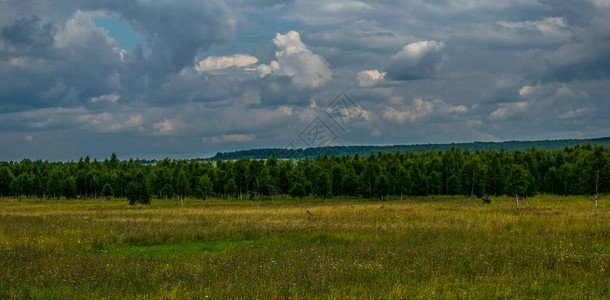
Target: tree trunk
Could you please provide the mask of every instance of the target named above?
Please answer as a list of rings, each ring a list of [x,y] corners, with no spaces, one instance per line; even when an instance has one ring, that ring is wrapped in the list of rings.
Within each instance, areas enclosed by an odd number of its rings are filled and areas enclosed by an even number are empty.
[[[598,211],[598,205],[599,193],[600,179],[600,175],[598,170],[596,173],[596,182],[595,187],[596,191],[595,200],[595,212],[597,215]]]
[[[520,207],[519,198],[517,194],[515,196],[516,198],[517,206],[518,210]]]
[[[596,194],[595,197],[595,212],[597,215],[598,211],[598,204],[599,194]]]

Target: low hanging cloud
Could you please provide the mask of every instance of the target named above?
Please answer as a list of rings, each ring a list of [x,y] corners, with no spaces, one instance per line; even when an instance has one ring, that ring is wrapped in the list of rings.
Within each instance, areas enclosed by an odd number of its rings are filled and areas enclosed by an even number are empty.
[[[465,113],[469,109],[463,105],[452,105],[447,103],[441,99],[436,99],[431,101],[427,101],[420,98],[414,98],[411,105],[404,105],[398,108],[392,107],[385,107],[382,115],[384,119],[393,121],[398,123],[413,122],[428,118],[437,115],[441,117],[446,117],[452,114]]]
[[[332,72],[329,68],[325,60],[320,56],[312,52],[301,40],[299,33],[292,30],[283,35],[278,33],[274,39],[273,43],[277,50],[275,53],[276,60],[271,61],[269,65],[262,64],[257,67],[260,77],[264,77],[270,75],[290,77],[293,84],[300,88],[312,88],[321,87],[331,80],[332,76]]]
[[[378,70],[365,70],[367,71],[362,71],[358,73],[357,77],[358,85],[362,87],[371,87],[383,80],[387,73],[383,72],[379,72]]]
[[[385,69],[390,79],[400,81],[422,79],[430,76],[437,72],[445,57],[442,51],[445,47],[445,43],[431,40],[426,42],[425,40],[409,44],[403,47],[403,49],[393,56],[390,65]]]
[[[212,56],[198,62],[195,66],[195,70],[200,73],[220,70],[227,69],[233,67],[241,68],[245,68],[257,63],[258,59],[255,57],[245,54],[237,54],[232,56]]]

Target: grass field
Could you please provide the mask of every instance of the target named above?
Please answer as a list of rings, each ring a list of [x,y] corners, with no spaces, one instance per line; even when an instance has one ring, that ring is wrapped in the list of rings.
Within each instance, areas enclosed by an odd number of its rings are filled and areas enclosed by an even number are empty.
[[[73,298],[324,298],[610,298],[610,203],[602,198],[599,214],[594,213],[592,200],[580,197],[539,196],[525,200],[519,210],[510,198],[495,199],[490,205],[462,198],[423,198],[384,202],[349,201],[328,203],[314,202],[304,203],[242,202],[187,200],[183,207],[170,200],[154,200],[151,206],[129,207],[124,199],[100,200],[0,200],[0,298],[66,299]]]

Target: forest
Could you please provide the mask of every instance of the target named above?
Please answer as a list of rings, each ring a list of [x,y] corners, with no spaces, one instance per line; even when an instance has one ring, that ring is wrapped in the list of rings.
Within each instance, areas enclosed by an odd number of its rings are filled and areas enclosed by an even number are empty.
[[[477,142],[462,143],[428,144],[388,145],[366,146],[360,145],[299,148],[288,147],[284,149],[276,148],[267,148],[235,151],[231,152],[221,152],[211,157],[198,160],[207,160],[211,161],[220,160],[235,160],[244,158],[257,159],[264,159],[274,156],[279,159],[310,158],[315,158],[321,153],[338,156],[359,154],[364,155],[376,154],[380,152],[411,152],[445,151],[455,148],[472,151],[503,150],[509,151],[518,150],[526,150],[532,148],[548,150],[559,150],[568,147],[583,146],[588,144],[597,145],[610,146],[610,137],[601,137],[603,138],[580,139],[544,140],[530,141]]]
[[[71,198],[127,197],[131,203],[149,203],[151,198],[175,199],[219,197],[227,199],[263,199],[283,195],[299,198],[311,196],[320,198],[347,197],[360,197],[372,199],[396,199],[408,196],[443,195],[465,195],[471,197],[506,195],[520,197],[532,196],[538,193],[562,195],[595,195],[609,191],[609,147],[586,145],[556,150],[539,150],[532,148],[525,151],[472,151],[453,148],[445,151],[381,153],[368,155],[319,156],[315,159],[280,160],[272,156],[265,160],[243,159],[232,161],[161,160],[153,164],[144,164],[139,160],[120,161],[114,153],[104,161],[92,160],[88,157],[69,162],[55,162],[23,160],[19,162],[0,162],[0,196],[48,198]]]

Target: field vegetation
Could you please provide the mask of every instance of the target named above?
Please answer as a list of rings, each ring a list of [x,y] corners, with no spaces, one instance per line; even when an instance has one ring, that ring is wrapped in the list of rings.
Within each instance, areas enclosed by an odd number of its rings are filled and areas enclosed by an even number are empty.
[[[150,205],[129,206],[124,198],[63,200],[0,198],[0,298],[66,299],[81,298],[163,298],[167,299],[212,298],[487,298],[608,298],[610,292],[610,206],[603,196],[596,214],[592,197],[539,195],[522,200],[518,209],[512,197],[491,197],[491,204],[462,196],[405,197],[403,201],[335,200],[306,198],[301,200],[291,198],[262,201],[231,200],[212,198],[205,200],[187,198],[181,206],[179,199],[155,200]]]

